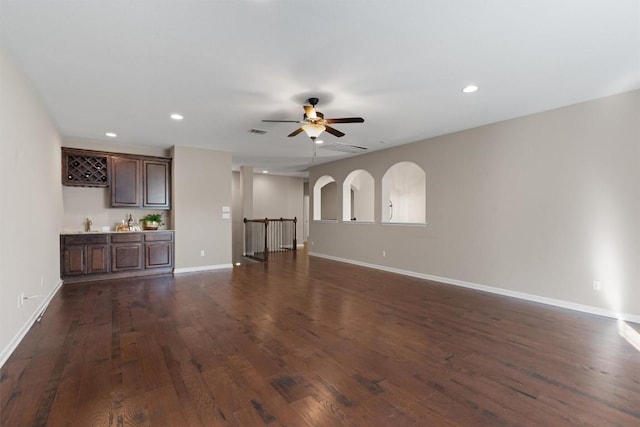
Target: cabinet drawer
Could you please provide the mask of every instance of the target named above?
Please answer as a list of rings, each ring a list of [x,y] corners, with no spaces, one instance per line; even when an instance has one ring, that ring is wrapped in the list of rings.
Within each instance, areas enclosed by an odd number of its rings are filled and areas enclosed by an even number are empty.
[[[143,237],[141,233],[126,233],[122,234],[112,234],[111,237],[111,243],[115,243],[142,242]]]
[[[62,236],[64,245],[74,245],[97,244],[104,244],[108,243],[108,234],[88,234],[86,235],[66,235]]]
[[[149,242],[152,241],[172,241],[173,239],[173,233],[167,232],[151,232],[153,233],[148,233],[144,235],[145,237],[145,241]]]

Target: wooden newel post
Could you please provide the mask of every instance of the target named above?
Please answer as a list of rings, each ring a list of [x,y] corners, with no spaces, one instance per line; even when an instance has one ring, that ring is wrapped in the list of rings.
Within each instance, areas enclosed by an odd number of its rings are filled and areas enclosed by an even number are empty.
[[[297,217],[294,217],[293,222],[293,250],[296,251],[297,249],[297,235],[296,237],[297,229]]]

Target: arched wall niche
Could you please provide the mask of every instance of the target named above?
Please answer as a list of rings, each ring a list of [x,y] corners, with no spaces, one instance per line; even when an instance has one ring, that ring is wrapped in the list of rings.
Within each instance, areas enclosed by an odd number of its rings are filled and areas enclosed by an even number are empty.
[[[426,223],[426,175],[423,169],[415,163],[406,161],[397,163],[390,167],[384,175],[382,179],[382,207],[381,222],[386,223]]]
[[[324,175],[316,180],[313,189],[313,220],[337,220],[338,216],[337,201],[337,185],[334,178],[328,175]]]
[[[343,221],[374,222],[374,193],[375,183],[373,178],[370,173],[362,169],[351,171],[343,183]]]

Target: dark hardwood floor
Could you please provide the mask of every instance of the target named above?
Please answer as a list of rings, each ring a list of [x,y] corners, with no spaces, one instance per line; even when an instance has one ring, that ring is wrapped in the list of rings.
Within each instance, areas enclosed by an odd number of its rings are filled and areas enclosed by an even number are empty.
[[[617,321],[580,313],[307,256],[303,253],[274,255],[268,265],[256,264],[223,271],[63,285],[40,323],[36,323],[0,372],[0,425],[5,426],[257,426],[261,425],[318,426],[494,426],[640,425],[640,352],[619,335]]]

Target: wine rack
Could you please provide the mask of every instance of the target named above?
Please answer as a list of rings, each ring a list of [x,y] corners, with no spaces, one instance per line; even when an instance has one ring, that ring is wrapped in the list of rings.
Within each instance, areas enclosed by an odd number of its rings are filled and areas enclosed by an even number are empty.
[[[63,160],[62,175],[62,181],[63,185],[74,186],[102,187],[109,186],[109,156],[100,154],[83,151],[67,150],[63,149],[62,162]]]

